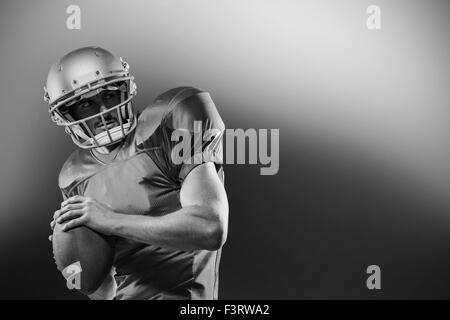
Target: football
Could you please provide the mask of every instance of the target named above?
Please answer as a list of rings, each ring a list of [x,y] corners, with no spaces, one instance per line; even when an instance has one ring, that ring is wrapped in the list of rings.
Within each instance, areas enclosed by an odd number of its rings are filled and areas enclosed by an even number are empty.
[[[94,293],[100,286],[112,267],[114,252],[112,244],[110,240],[100,234],[85,226],[81,226],[68,231],[62,231],[62,224],[56,224],[53,231],[52,246],[53,244],[53,255],[58,269],[66,279],[69,286],[69,281],[68,277],[76,273],[80,274],[78,280],[73,287],[86,295]]]

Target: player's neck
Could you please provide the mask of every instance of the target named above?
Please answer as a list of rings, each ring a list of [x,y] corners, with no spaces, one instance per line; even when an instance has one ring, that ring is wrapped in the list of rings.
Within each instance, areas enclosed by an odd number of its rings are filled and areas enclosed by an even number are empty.
[[[114,151],[117,151],[120,145],[120,141],[112,145],[97,148],[93,149],[99,154],[105,155],[114,153]]]
[[[116,143],[116,144],[108,146],[92,149],[92,155],[99,161],[104,164],[112,163],[116,158],[120,150],[121,142]]]

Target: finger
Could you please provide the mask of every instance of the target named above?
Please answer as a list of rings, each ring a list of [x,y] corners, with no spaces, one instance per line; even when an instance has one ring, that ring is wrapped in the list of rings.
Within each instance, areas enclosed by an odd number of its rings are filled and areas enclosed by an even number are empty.
[[[69,203],[71,204],[67,204],[58,211],[60,211],[59,216],[60,216],[68,211],[72,210],[83,209],[85,205],[86,204],[81,203],[77,203],[73,204]]]
[[[61,203],[61,207],[62,207],[69,203],[76,203],[83,202],[85,199],[85,197],[78,195],[71,197],[67,199]]]
[[[53,220],[50,222],[50,226],[52,230],[53,230],[56,224],[56,222],[57,221]]]
[[[62,207],[62,208],[56,211],[55,212],[54,217],[53,215],[54,220],[57,220],[60,216],[64,214],[68,211],[70,210],[70,207],[69,209],[67,205],[66,207]]]
[[[50,236],[49,234],[48,239],[51,243],[52,241],[53,236],[51,235]]]
[[[58,212],[56,213],[55,211],[54,220],[56,220],[57,221],[59,217],[63,215],[69,211],[72,210],[84,209],[84,205],[82,204],[67,204],[66,206],[59,210],[57,210]]]
[[[65,224],[62,228],[63,231],[69,231],[69,230],[82,225],[85,223],[83,216],[72,220]]]
[[[84,214],[84,211],[82,210],[71,210],[66,213],[60,216],[56,221],[58,223],[63,223],[69,220],[71,220],[79,217]]]
[[[60,214],[60,210],[56,210],[54,213],[53,217],[54,221]]]
[[[61,203],[61,208],[68,204],[69,203],[76,203],[83,202],[85,199],[85,197],[78,195],[71,197],[67,199]]]

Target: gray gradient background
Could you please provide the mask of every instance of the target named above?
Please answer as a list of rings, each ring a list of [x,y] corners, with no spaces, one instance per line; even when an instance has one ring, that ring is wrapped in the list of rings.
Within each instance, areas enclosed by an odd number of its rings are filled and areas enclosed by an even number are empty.
[[[220,299],[385,298],[450,298],[450,203],[449,14],[450,4],[444,1],[333,1],[215,1],[211,0],[167,1],[44,1],[2,0],[0,6],[0,148],[0,298],[83,298],[78,294],[68,290],[54,266],[48,239],[50,217],[61,201],[57,183],[57,173],[74,146],[62,130],[51,123],[42,95],[42,89],[48,68],[60,55],[77,47],[96,44],[111,49],[129,62],[138,82],[137,107],[142,108],[161,92],[178,85],[194,85],[209,90],[229,128],[280,128],[280,170],[277,176],[260,176],[258,166],[228,164],[226,184],[230,203],[230,230],[221,265]],[[382,268],[382,291],[369,291],[366,287],[366,266],[377,263]],[[69,4],[79,4],[82,10],[82,29],[71,31],[65,28],[66,9]],[[371,4],[380,5],[382,12],[382,31],[369,31],[366,27],[366,7]]]

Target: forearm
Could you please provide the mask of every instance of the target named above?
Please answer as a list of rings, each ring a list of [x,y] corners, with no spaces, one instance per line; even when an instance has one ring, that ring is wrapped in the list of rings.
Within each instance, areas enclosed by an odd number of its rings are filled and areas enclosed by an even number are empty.
[[[137,215],[129,215],[117,213],[112,218],[110,224],[110,234],[148,244],[180,250],[216,250],[223,244],[223,232],[219,215],[215,214],[211,214],[211,209],[199,206],[188,206],[167,215],[158,217]]]

